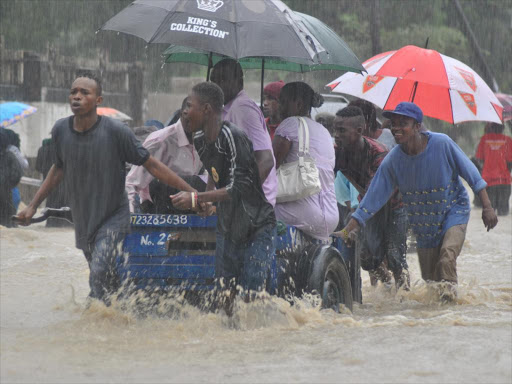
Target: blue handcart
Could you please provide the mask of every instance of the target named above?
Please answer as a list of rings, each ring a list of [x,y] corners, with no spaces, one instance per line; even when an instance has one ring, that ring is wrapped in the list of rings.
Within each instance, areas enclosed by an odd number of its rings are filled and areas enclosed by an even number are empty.
[[[132,231],[126,237],[124,243],[124,255],[118,259],[118,271],[122,280],[137,289],[166,291],[175,290],[193,291],[199,294],[210,291],[214,288],[215,267],[216,215],[204,218],[191,214],[174,215],[168,214],[135,214],[131,216]],[[354,302],[361,302],[361,282],[359,261],[352,250],[347,248],[339,238],[333,238],[330,245],[316,244],[293,226],[288,226],[279,231],[276,241],[276,260],[271,272],[271,292],[285,298],[289,295],[300,296],[306,293],[315,293],[321,296],[323,307],[338,310],[340,303],[351,310]]]

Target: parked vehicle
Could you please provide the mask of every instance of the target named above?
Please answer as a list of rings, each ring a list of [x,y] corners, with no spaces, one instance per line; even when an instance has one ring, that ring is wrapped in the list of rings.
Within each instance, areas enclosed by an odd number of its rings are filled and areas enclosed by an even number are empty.
[[[337,111],[344,108],[349,104],[349,100],[343,96],[338,94],[322,94],[324,99],[324,103],[320,107],[316,108],[312,108],[311,113],[311,117],[314,121],[316,114],[326,112],[335,115]]]

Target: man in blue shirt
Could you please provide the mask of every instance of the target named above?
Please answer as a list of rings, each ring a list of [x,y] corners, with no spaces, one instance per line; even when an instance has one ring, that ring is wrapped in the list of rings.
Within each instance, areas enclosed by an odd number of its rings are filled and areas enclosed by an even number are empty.
[[[379,167],[365,196],[347,226],[338,233],[348,244],[357,232],[389,199],[396,186],[401,192],[404,204],[408,211],[409,223],[417,238],[418,255],[423,279],[427,281],[447,282],[450,289],[442,294],[443,300],[453,300],[457,282],[456,259],[460,253],[464,240],[470,212],[470,202],[466,191],[459,176],[465,179],[476,194],[481,198],[483,207],[482,216],[483,223],[489,230],[495,227],[498,221],[485,189],[487,185],[473,164],[456,144],[447,135],[420,131],[423,114],[420,108],[413,103],[402,102],[392,111],[383,112],[384,117],[390,118],[392,123],[392,132],[398,145],[388,154]]]

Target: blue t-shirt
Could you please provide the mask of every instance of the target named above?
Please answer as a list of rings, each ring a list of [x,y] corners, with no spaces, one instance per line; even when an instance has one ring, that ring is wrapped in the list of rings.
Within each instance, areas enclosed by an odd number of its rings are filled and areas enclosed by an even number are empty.
[[[337,202],[343,206],[346,206],[346,201],[350,201],[351,208],[357,208],[359,204],[359,200],[358,199],[359,193],[356,189],[343,174],[341,171],[337,171],[336,176],[334,183]]]
[[[372,181],[368,191],[360,204],[358,210],[351,216],[362,225],[388,201],[395,187],[398,187],[402,195],[404,204],[408,212],[409,224],[416,235],[418,248],[432,248],[438,245],[446,232],[452,226],[467,223],[469,219],[470,207],[469,197],[459,176],[463,177],[476,194],[487,186],[477,169],[454,141],[444,134],[428,132],[422,132],[429,137],[426,149],[420,154],[413,156],[408,155],[398,146],[391,151],[382,162]]]

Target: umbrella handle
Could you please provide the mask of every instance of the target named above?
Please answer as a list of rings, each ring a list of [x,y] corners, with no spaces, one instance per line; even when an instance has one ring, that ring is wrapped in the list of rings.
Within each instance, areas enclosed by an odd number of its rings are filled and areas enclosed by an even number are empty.
[[[265,63],[265,59],[263,56],[262,61],[261,77],[261,81],[260,100],[260,108],[263,108],[263,101],[264,97],[263,93],[264,87],[264,75]]]
[[[208,59],[207,77],[206,79],[207,83],[210,79],[210,72],[213,65],[212,58],[212,52],[209,52]]]
[[[412,90],[410,102],[413,103],[415,98],[416,90],[417,92],[418,81],[416,81],[413,86],[413,89]]]

